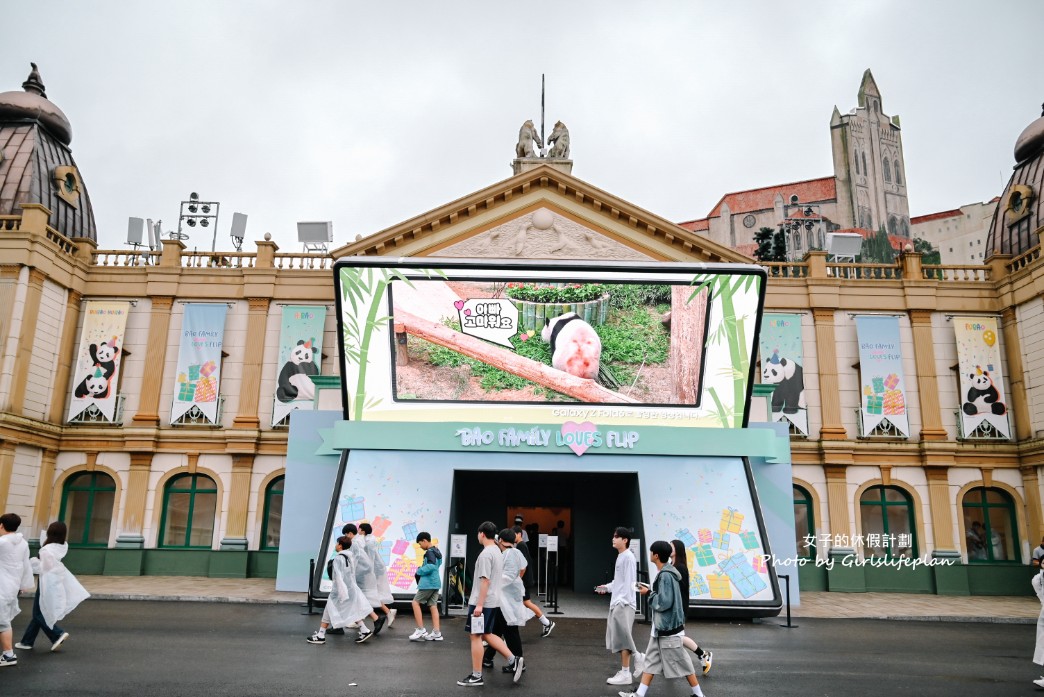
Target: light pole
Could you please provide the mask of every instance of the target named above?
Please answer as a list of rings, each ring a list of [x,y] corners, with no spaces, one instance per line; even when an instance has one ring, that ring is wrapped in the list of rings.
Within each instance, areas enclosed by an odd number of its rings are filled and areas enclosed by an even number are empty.
[[[208,202],[200,201],[198,193],[193,192],[189,195],[189,200],[181,202],[177,239],[185,240],[189,236],[181,231],[184,224],[191,228],[197,225],[204,228],[214,225],[214,230],[212,241],[212,252],[216,251],[216,236],[219,208],[220,204],[216,202]]]

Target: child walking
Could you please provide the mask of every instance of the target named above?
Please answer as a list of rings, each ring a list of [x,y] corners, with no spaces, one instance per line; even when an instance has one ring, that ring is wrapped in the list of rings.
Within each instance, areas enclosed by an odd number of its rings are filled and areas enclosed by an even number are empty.
[[[359,633],[356,643],[362,643],[369,639],[375,632],[368,629],[362,621],[368,616],[376,622],[378,618],[355,580],[354,559],[349,552],[352,546],[352,539],[346,535],[337,539],[335,546],[337,553],[335,557],[328,562],[328,573],[333,583],[322,618],[320,628],[306,640],[313,644],[325,644],[326,631],[331,625],[335,628],[341,628],[358,623]]]
[[[40,631],[44,633],[51,642],[51,652],[57,651],[71,635],[56,624],[90,595],[65,566],[62,560],[68,552],[67,537],[67,525],[61,521],[55,521],[48,526],[43,544],[38,553],[38,558],[31,559],[33,573],[40,576],[33,604],[32,617],[20,640],[14,647],[24,650],[31,650]]]
[[[442,641],[443,637],[440,630],[440,620],[438,608],[442,555],[439,549],[432,545],[430,532],[419,532],[415,540],[424,552],[424,562],[416,573],[418,588],[412,603],[417,628],[409,637],[409,641]],[[425,631],[422,606],[427,606],[430,610],[433,628],[431,634]]]

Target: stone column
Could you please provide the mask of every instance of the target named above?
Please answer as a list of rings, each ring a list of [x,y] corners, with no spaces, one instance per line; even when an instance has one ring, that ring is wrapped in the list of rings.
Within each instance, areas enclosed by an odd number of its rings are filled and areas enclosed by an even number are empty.
[[[50,410],[47,419],[52,423],[58,424],[63,423],[65,414],[65,402],[71,392],[69,382],[73,363],[76,359],[76,331],[82,305],[82,294],[74,290],[69,290],[69,294],[55,372],[55,378],[52,389]]]
[[[270,298],[248,298],[249,312],[239,402],[239,413],[233,421],[233,428],[260,429],[260,423],[258,415],[259,408],[260,384],[262,375],[265,341],[265,336]]]
[[[124,498],[124,508],[116,543],[116,548],[144,548],[144,519],[153,454],[149,452],[133,452],[129,454],[131,461]]]
[[[834,310],[830,308],[813,308],[813,315],[815,327],[818,359],[822,421],[820,436],[821,440],[847,440],[847,433],[843,425],[839,394],[834,317]]]
[[[958,548],[954,540],[952,511],[954,506],[949,488],[948,473],[949,468],[942,466],[925,466],[924,471],[928,482],[930,511],[934,534],[935,553],[944,552],[957,552]]]
[[[825,472],[827,483],[827,490],[828,508],[830,520],[830,534],[833,539],[852,540],[852,531],[850,525],[850,515],[848,499],[847,478],[846,466],[840,465],[825,465]]]
[[[1015,434],[1018,441],[1029,439],[1033,436],[1033,431],[1026,393],[1022,356],[1015,310],[1012,306],[1002,310],[1000,323],[1004,341],[1004,351],[1007,364],[1010,387],[1009,403],[1012,408]]]
[[[30,268],[27,292],[21,315],[21,326],[13,365],[9,411],[18,414],[23,413],[24,401],[30,366],[34,351],[40,350],[35,341],[44,281],[47,274],[36,268]]]
[[[1020,467],[1025,495],[1026,517],[1027,534],[1031,549],[1036,545],[1033,544],[1044,537],[1044,522],[1041,515],[1041,500],[1039,488],[1039,477],[1036,465],[1025,465]]]
[[[139,409],[133,418],[133,425],[159,427],[159,413],[158,413],[168,338],[171,310],[174,298],[169,296],[157,296],[151,298],[151,312],[145,360],[146,369],[141,384]]]
[[[8,440],[6,441],[0,441],[0,510],[7,511],[7,502],[13,469],[13,463],[16,444],[12,441]]]
[[[34,506],[34,515],[32,521],[26,521],[29,525],[23,525],[27,538],[30,533],[36,534],[40,530],[45,528],[50,523],[50,507],[54,490],[54,474],[56,463],[57,451],[48,449],[41,452],[41,461],[36,486],[36,496]],[[55,511],[55,520],[59,511]]]
[[[932,329],[932,310],[911,310],[909,313],[912,327],[915,359],[922,423],[921,440],[947,440],[947,434],[942,424],[938,393],[938,383]],[[912,260],[914,255],[904,255],[904,264],[909,256]]]
[[[221,541],[220,546],[221,550],[236,550],[245,551],[248,546],[246,531],[254,456],[247,454],[237,454],[232,456],[233,461],[225,537]]]

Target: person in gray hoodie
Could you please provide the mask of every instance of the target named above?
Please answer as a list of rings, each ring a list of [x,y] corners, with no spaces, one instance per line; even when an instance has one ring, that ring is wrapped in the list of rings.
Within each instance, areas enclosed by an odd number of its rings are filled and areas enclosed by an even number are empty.
[[[653,612],[652,631],[645,657],[645,663],[640,684],[636,692],[619,692],[620,697],[645,697],[654,676],[661,674],[668,678],[685,677],[695,697],[704,697],[698,682],[689,652],[685,649],[682,640],[684,632],[685,604],[680,588],[681,575],[677,569],[669,563],[673,548],[667,541],[655,541],[650,547],[650,557],[658,572],[651,588],[645,585],[638,585],[638,592],[649,597],[649,606]]]
[[[0,651],[0,667],[17,665],[17,657],[13,650],[12,620],[19,612],[18,594],[20,590],[29,591],[34,590],[34,582],[28,546],[21,533],[17,532],[22,519],[15,513],[0,514]]]

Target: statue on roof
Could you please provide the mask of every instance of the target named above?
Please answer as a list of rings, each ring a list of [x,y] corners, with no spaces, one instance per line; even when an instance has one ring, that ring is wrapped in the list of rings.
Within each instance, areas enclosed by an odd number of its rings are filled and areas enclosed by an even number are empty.
[[[548,139],[548,146],[551,146],[547,157],[558,159],[569,159],[570,149],[570,138],[568,128],[559,120],[555,125],[552,133]]]
[[[31,71],[27,79],[22,85],[24,91],[35,93],[42,97],[46,98],[45,88],[40,74],[37,65],[31,62]]]
[[[540,156],[536,148],[543,148],[543,144],[542,139],[535,127],[532,120],[527,120],[522,126],[519,133],[518,141],[516,145],[516,158],[536,158]]]

